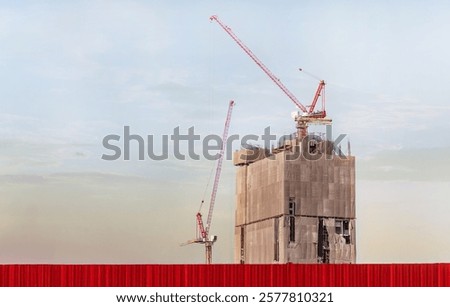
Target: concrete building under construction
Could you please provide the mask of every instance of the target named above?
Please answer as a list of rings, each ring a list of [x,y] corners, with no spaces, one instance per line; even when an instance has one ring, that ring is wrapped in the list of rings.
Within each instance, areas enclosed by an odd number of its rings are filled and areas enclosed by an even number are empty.
[[[235,262],[252,264],[259,263],[355,263],[356,256],[355,243],[355,159],[349,154],[345,156],[335,149],[333,143],[318,136],[309,135],[303,138],[297,137],[286,141],[271,150],[256,148],[249,148],[234,152],[233,163],[237,166],[236,185],[235,248]]]
[[[219,19],[216,14],[209,19],[216,22],[281,90],[294,103],[298,110],[294,115],[297,131],[294,137],[283,141],[274,149],[247,148],[236,152],[233,159],[237,168],[237,176],[235,238],[235,263],[354,263],[356,258],[355,245],[355,159],[349,154],[345,157],[331,140],[327,140],[319,135],[308,134],[308,125],[315,124],[331,126],[331,118],[327,117],[325,106],[325,81],[308,74],[320,81],[310,105],[304,106],[297,98],[237,36],[234,32]],[[203,241],[211,242],[206,231]],[[199,228],[202,229],[202,224],[199,220]]]

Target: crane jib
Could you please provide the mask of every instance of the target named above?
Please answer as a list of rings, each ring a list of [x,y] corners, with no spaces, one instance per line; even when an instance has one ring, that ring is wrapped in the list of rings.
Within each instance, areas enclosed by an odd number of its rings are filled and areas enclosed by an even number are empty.
[[[222,144],[217,165],[216,170],[213,187],[210,201],[210,205],[206,224],[205,231],[207,237],[209,235],[209,231],[211,224],[213,212],[216,196],[221,174],[223,160],[228,134],[231,118],[232,110],[235,104],[233,100],[230,100],[226,120],[224,125],[224,129],[222,139]]]
[[[286,86],[281,82],[279,78],[275,76],[275,74],[271,72],[269,68],[264,65],[262,61],[258,59],[256,55],[237,37],[231,29],[231,28],[225,25],[219,20],[217,14],[210,17],[210,21],[215,20],[230,36],[250,57],[268,76],[272,80],[290,99],[300,110],[306,113],[309,111],[306,108]]]

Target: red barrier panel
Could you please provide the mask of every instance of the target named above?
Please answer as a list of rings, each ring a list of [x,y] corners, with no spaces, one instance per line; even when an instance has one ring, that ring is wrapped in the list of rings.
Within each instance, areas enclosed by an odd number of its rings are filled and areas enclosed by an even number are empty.
[[[414,287],[425,286],[450,286],[450,264],[356,264],[348,265],[316,264],[252,265],[217,264],[213,265],[91,265],[23,265],[0,265],[0,286],[34,286],[45,287],[49,286],[64,287],[84,286],[101,287],[122,287],[131,286],[136,287],[153,286],[166,287],[189,286],[199,287],[208,286],[218,287],[229,286],[239,287],[246,286],[256,287],[267,286],[309,286],[313,287],[320,286],[336,287],[347,286],[357,286],[361,287],[372,286]]]

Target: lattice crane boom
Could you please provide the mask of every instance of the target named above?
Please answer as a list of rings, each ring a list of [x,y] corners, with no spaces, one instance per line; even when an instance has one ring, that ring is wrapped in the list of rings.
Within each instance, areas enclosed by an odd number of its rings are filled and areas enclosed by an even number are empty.
[[[270,71],[270,69],[265,66],[258,58],[234,33],[231,28],[222,23],[219,19],[217,15],[210,16],[210,21],[216,21],[231,37],[250,57],[268,76],[272,80],[291,100],[297,107],[305,113],[309,112],[306,108],[286,86],[281,82],[279,78],[275,76],[275,74]]]
[[[229,106],[223,132],[221,148],[220,150],[218,163],[216,169],[215,177],[211,195],[208,215],[206,223],[206,227],[204,230],[204,235],[208,237],[212,219],[215,201],[218,187],[222,170],[222,166],[224,154],[226,147],[226,145],[231,118],[233,108],[235,103],[232,99],[229,103]]]
[[[211,224],[218,187],[222,170],[223,159],[225,154],[226,145],[228,137],[228,133],[230,125],[232,112],[235,103],[232,99],[229,103],[228,110],[224,126],[224,129],[222,137],[222,142],[219,154],[219,157],[216,168],[214,181],[211,194],[210,200],[210,204],[207,218],[206,223],[206,228],[205,226],[201,212],[201,209],[205,201],[202,200],[200,208],[196,215],[197,236],[194,240],[190,240],[180,245],[182,246],[193,243],[197,243],[204,244],[205,246],[206,264],[212,264],[212,248],[217,239],[217,236],[210,237],[209,232]]]

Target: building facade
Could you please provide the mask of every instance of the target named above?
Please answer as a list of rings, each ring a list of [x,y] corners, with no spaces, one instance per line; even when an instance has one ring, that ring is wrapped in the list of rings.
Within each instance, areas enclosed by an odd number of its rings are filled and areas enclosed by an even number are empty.
[[[258,148],[244,149],[234,153],[233,162],[237,166],[236,183],[235,251],[235,262],[252,264],[261,263],[355,263],[356,257],[355,216],[355,158],[349,155],[337,154],[332,142],[324,141],[319,138],[306,138],[302,141],[288,140],[283,145],[270,151]]]

